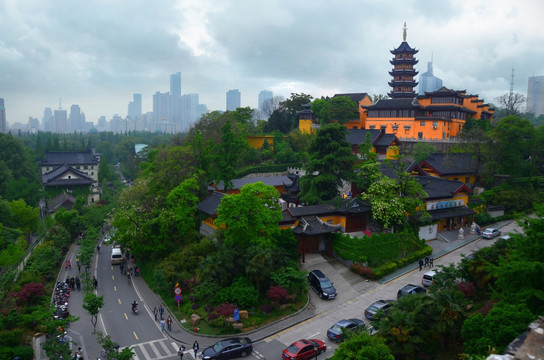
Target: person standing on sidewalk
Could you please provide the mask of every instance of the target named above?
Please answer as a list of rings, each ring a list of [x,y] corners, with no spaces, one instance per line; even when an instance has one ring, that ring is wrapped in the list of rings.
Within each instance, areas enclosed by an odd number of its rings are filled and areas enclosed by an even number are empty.
[[[429,264],[429,267],[434,267],[434,257],[431,256],[429,262],[430,266]]]
[[[170,315],[169,315],[166,321],[167,326],[168,330],[168,331],[172,331],[172,319]]]
[[[423,261],[421,258],[419,261],[419,271],[421,271],[423,266]]]
[[[77,290],[80,291],[81,287],[81,282],[78,276],[77,278],[76,276],[75,281]]]
[[[195,339],[195,341],[193,345],[194,355],[195,353],[195,359],[197,359],[197,353],[199,349],[199,345],[197,341]]]
[[[184,352],[185,350],[185,346],[182,344],[179,349],[178,352],[179,357],[180,355],[180,359],[183,359]]]
[[[162,305],[162,303],[159,308],[160,319],[163,320],[164,307],[163,309]]]
[[[163,319],[160,320],[161,331],[164,332],[165,330],[165,320]]]

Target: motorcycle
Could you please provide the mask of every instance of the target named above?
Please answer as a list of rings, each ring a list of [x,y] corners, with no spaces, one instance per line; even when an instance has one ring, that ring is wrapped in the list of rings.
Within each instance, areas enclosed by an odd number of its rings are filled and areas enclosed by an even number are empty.
[[[132,305],[132,312],[135,314],[139,313],[138,312],[138,305],[135,301]]]

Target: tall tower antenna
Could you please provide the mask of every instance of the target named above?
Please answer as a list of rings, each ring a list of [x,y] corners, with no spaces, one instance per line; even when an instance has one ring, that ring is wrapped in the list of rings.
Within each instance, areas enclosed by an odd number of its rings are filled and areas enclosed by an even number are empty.
[[[59,110],[62,110],[61,98],[59,96]]]
[[[513,95],[514,79],[514,68],[512,68],[511,80],[510,89],[510,97],[514,96]]]

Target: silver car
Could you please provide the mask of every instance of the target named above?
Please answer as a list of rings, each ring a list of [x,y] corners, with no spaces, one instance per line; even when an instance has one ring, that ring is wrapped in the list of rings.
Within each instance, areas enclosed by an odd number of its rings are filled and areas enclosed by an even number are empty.
[[[491,239],[501,235],[501,231],[497,229],[493,228],[486,228],[482,234],[482,237],[486,239]]]

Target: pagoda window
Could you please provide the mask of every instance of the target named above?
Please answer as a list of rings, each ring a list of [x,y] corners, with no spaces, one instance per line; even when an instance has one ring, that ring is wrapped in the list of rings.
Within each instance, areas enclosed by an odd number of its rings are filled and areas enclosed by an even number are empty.
[[[371,129],[375,129],[375,125],[369,125],[370,130]]]
[[[395,131],[395,133],[398,129],[398,124],[393,124],[392,127],[393,131]]]
[[[387,126],[385,125],[381,125],[380,127],[381,131],[385,133],[385,132],[387,128]]]
[[[420,121],[420,126],[425,126],[425,121]]]
[[[433,121],[433,129],[437,129],[438,125],[438,122],[437,121]]]
[[[418,139],[423,139],[423,132],[418,132]]]

